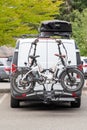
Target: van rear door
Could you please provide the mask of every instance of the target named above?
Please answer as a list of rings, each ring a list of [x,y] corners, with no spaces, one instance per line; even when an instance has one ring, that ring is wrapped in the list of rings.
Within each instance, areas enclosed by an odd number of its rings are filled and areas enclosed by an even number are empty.
[[[43,38],[38,40],[40,41],[37,44],[36,55],[40,55],[40,57],[36,60],[38,60],[38,64],[39,62],[43,68],[50,68],[57,64],[58,60],[58,58],[53,54],[58,53],[58,49],[57,44],[54,39],[47,38],[43,39]],[[19,47],[18,60],[18,66],[21,67],[25,66],[24,64],[25,62],[28,63],[28,55],[30,47],[32,42],[31,41],[31,39],[29,39],[26,43],[25,41],[21,43]],[[66,48],[68,57],[68,61],[72,62],[69,64],[71,65],[76,65],[77,63],[76,56],[76,52],[74,40],[61,39],[64,44],[65,48]],[[63,48],[61,46],[62,53],[65,54],[65,52]],[[35,40],[33,39],[32,39],[33,42]],[[32,50],[34,49],[33,47]]]

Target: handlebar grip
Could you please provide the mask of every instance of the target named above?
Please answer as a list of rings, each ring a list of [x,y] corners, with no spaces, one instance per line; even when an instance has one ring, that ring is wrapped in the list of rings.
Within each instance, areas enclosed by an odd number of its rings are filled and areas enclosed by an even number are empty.
[[[59,44],[57,45],[61,45],[62,43],[62,41],[61,40],[57,40],[55,41]]]
[[[37,45],[35,44],[39,42],[38,38],[36,39],[31,43],[35,45]]]

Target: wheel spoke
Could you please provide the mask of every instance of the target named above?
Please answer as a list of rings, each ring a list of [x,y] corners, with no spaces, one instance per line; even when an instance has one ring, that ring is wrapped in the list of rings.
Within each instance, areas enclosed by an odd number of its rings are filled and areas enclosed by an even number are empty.
[[[65,71],[61,77],[61,84],[63,88],[64,86],[64,89],[68,90],[66,91],[71,91],[72,92],[77,91],[83,86],[84,82],[84,76],[83,75],[79,70],[75,69],[71,69],[70,71],[69,69],[69,73],[68,76],[66,72]]]
[[[15,89],[19,92],[23,93],[24,92],[31,91],[29,90],[35,86],[33,86],[34,82],[33,84],[32,76],[31,75],[27,75],[29,76],[27,77],[23,80],[22,81],[23,76],[28,72],[25,72],[25,71],[21,73],[20,71],[17,73],[16,74],[13,78],[14,88]],[[32,81],[32,82],[31,83],[31,81]]]

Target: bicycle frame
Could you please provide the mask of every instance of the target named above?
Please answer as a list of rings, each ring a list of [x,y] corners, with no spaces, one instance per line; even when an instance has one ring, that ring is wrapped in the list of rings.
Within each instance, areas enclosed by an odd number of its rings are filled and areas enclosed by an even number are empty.
[[[33,76],[33,73],[37,72],[39,76],[39,77],[43,77],[45,80],[44,84],[45,83],[48,83],[46,84],[52,83],[53,84],[59,81],[60,79],[58,77],[59,72],[62,73],[59,71],[63,71],[64,69],[64,67],[60,68],[61,67],[57,64],[55,65],[54,70],[54,71],[50,69],[45,69],[39,68],[42,66],[39,66],[38,62],[36,65],[31,67],[29,71],[25,74],[24,75],[21,80],[23,81],[31,72]],[[38,77],[38,80],[34,80],[37,82],[38,82],[39,79]],[[42,71],[39,70],[42,69]],[[46,72],[46,74],[43,73]],[[33,77],[35,77],[34,75]]]
[[[42,69],[46,71],[45,72],[48,70],[49,72],[50,73],[44,74],[43,71],[40,71],[40,67],[39,64],[38,64],[36,59],[38,57],[40,56],[36,56],[36,58],[33,58],[34,57],[35,57],[36,52],[36,48],[38,40],[37,38],[31,45],[31,47],[29,51],[29,53],[30,54],[32,47],[33,44],[35,46],[34,49],[33,55],[31,57],[30,55],[28,56],[28,60],[29,60],[29,56],[32,60],[32,62],[30,66],[30,70],[22,77],[22,81],[27,77],[25,76],[29,76],[27,75],[36,71],[38,74],[40,78],[41,76],[45,78],[46,80],[50,80],[52,84],[53,81],[57,81],[59,79],[55,80],[57,77],[58,79],[57,75],[60,69],[58,65],[58,62],[55,66],[55,67],[54,71],[49,70],[51,69]],[[63,67],[67,65],[66,64],[64,60],[62,59],[66,57],[64,56],[65,57],[61,57],[62,55],[61,51],[60,46],[62,43],[58,41],[56,41],[58,44],[59,55],[55,54],[53,55],[58,56],[59,56],[59,57],[61,61],[61,65],[63,65],[62,69],[61,70],[65,68]],[[65,48],[63,44],[63,48],[64,48],[66,53],[67,53]]]

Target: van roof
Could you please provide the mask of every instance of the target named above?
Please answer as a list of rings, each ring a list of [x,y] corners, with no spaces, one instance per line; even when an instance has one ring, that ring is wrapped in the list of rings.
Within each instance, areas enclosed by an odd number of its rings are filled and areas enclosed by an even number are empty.
[[[57,41],[56,43],[55,39],[49,38],[39,38],[39,42],[37,44],[36,55],[40,55],[39,59],[38,57],[39,64],[40,62],[44,69],[45,68],[49,68],[53,66],[55,65],[53,64],[56,64],[58,59],[53,55],[58,52]],[[26,39],[20,39],[19,48],[17,49],[20,49],[15,51],[18,51],[18,66],[21,67],[25,66],[24,64],[25,62],[28,63],[28,57],[29,53],[31,56],[33,53],[34,46],[33,45],[31,49],[31,43],[34,42],[35,38],[28,38]],[[66,47],[68,55],[69,61],[71,61],[71,64],[74,65],[76,64],[76,54],[75,43],[73,39],[72,40],[66,39],[61,39],[64,44],[65,48]],[[62,50],[65,55],[65,52],[62,46]],[[30,53],[31,51],[31,55]],[[72,58],[73,56],[73,60]]]
[[[18,43],[29,42],[31,43],[36,39],[38,38],[20,38],[17,40],[17,43],[20,42]],[[46,40],[50,42],[51,41],[56,39],[52,38],[39,38],[40,41],[46,41]],[[64,42],[72,42],[70,43],[74,42],[74,39],[59,39],[62,40]]]

